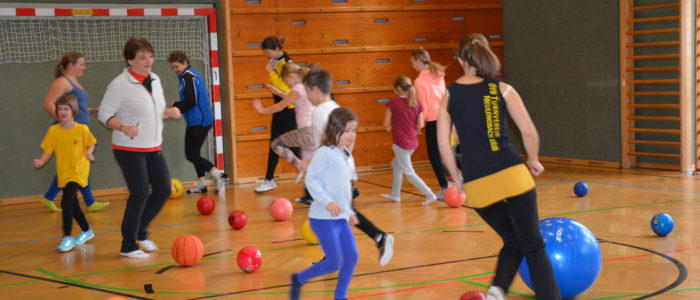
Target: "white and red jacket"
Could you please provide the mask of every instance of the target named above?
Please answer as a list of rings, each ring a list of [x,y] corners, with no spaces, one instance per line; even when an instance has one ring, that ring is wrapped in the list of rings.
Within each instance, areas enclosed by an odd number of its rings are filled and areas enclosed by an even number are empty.
[[[141,152],[159,151],[162,143],[163,115],[166,105],[160,78],[154,73],[150,73],[152,90],[151,94],[126,68],[108,86],[100,105],[98,118],[100,122],[106,124],[109,119],[116,117],[129,125],[137,125],[140,134],[132,138],[117,130],[112,132],[112,149]]]

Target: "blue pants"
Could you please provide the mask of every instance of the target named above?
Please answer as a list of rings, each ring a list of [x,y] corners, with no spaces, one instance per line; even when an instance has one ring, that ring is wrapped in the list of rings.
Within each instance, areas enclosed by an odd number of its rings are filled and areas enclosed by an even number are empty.
[[[310,218],[310,224],[313,231],[316,235],[325,254],[325,259],[318,262],[297,274],[298,280],[303,284],[312,278],[340,270],[335,292],[335,299],[343,299],[348,298],[346,294],[358,260],[358,254],[354,237],[351,228],[346,220],[342,219],[326,220],[328,219],[316,219]]]
[[[57,185],[57,176],[54,176],[50,186],[47,192],[45,193],[44,198],[50,201],[54,201],[56,196],[61,190]],[[83,197],[84,202],[88,206],[92,205],[95,201],[94,197],[91,190],[90,181],[86,187],[78,187]]]

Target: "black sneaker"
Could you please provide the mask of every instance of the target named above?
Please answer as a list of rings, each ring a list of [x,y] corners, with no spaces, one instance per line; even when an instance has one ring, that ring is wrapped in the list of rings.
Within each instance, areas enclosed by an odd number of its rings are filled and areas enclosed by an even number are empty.
[[[190,189],[187,190],[187,192],[188,194],[193,193],[207,193],[208,191],[206,186],[202,186],[204,187],[197,187]]]
[[[314,200],[310,197],[299,197],[301,198],[296,198],[293,200],[297,203],[302,204],[300,205],[310,206],[313,201]]]
[[[378,244],[380,254],[379,261],[381,267],[389,263],[392,258],[393,254],[393,248],[394,240],[393,236],[387,233],[383,233],[381,239]]]

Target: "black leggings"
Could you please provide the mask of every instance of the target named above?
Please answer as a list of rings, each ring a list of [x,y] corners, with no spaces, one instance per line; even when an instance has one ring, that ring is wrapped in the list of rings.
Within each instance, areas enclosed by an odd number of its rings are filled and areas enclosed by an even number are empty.
[[[500,287],[504,292],[508,290],[514,278],[523,257],[526,258],[537,299],[557,300],[562,298],[554,276],[550,260],[545,249],[545,245],[539,229],[539,222],[536,197],[536,189],[532,190],[521,195],[509,198],[487,207],[476,209],[477,213],[495,230],[502,239],[504,244],[499,254],[495,275],[492,285]]]
[[[212,169],[214,166],[211,162],[200,155],[202,146],[208,135],[211,125],[207,126],[190,126],[186,127],[185,138],[185,149],[186,159],[193,164],[198,177],[204,177],[206,172]]]
[[[284,109],[272,115],[272,118],[270,132],[270,142],[281,135],[292,130],[296,129],[296,118],[294,109],[284,108]],[[274,174],[279,158],[279,156],[270,148],[268,148],[268,156],[267,169],[265,177],[266,180],[271,180],[274,178]],[[291,148],[297,157],[300,157],[300,149],[296,146],[295,148]]]
[[[137,152],[117,150],[113,150],[116,159],[121,168],[130,194],[126,204],[121,229],[123,239],[121,249],[122,254],[140,249],[135,240],[146,240],[148,234],[146,228],[162,208],[171,192],[170,176],[166,161],[161,151],[147,152]],[[148,191],[150,186],[153,191]]]
[[[70,236],[72,229],[72,220],[75,219],[82,231],[89,231],[89,225],[86,218],[79,205],[77,197],[77,192],[80,187],[77,183],[72,181],[67,183],[63,190],[62,200],[61,202],[63,226],[63,232],[64,236]]]
[[[425,134],[427,150],[428,157],[434,172],[441,188],[447,188],[447,181],[446,177],[445,170],[442,163],[438,146],[437,135],[437,121],[427,121],[426,124],[426,134]]]

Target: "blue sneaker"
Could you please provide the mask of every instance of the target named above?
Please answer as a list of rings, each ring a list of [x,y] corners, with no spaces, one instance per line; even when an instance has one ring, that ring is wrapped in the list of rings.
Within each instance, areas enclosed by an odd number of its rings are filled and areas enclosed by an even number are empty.
[[[87,231],[81,232],[75,239],[75,244],[78,245],[84,244],[86,242],[94,237],[94,234],[91,228]]]
[[[57,247],[57,251],[61,252],[65,252],[69,251],[73,249],[75,245],[75,241],[74,240],[71,236],[67,236],[62,239],[60,243]]]

